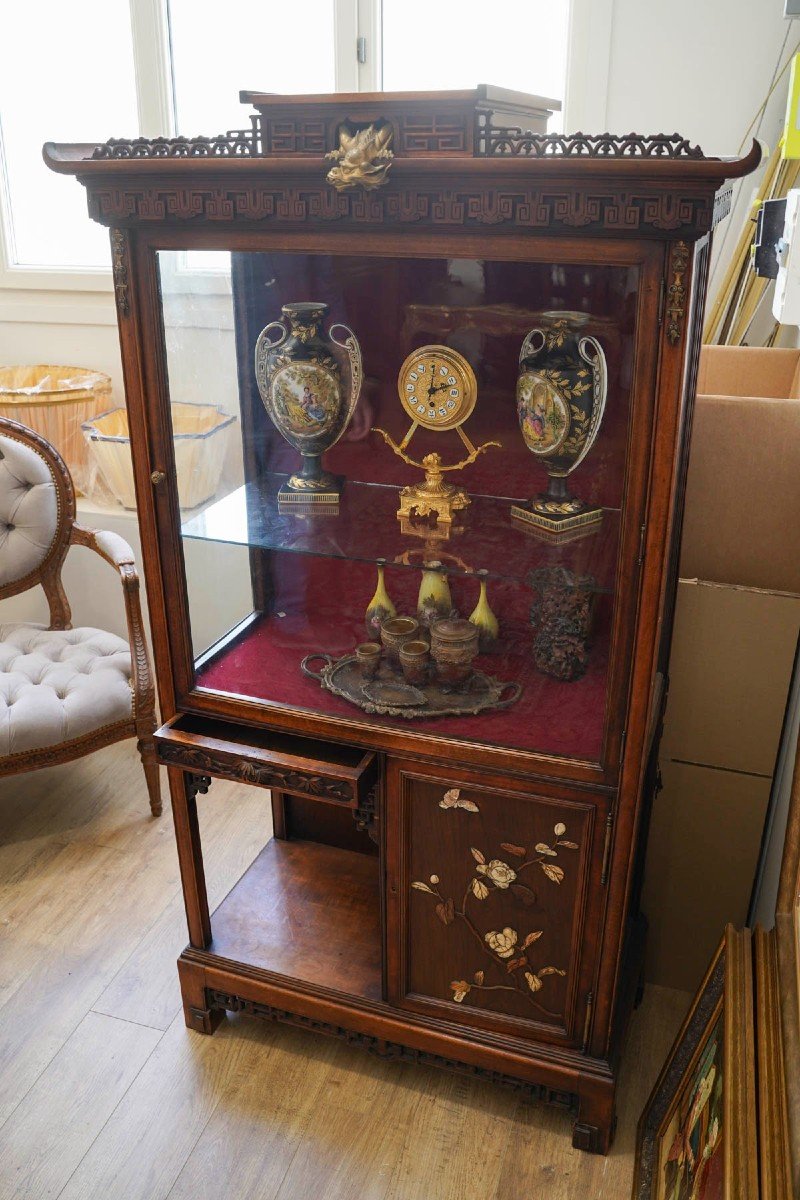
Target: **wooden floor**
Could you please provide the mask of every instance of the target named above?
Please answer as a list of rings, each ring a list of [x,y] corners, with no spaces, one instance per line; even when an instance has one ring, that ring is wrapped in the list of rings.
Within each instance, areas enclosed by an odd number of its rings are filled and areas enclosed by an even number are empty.
[[[651,988],[635,1017],[621,1090],[619,1131],[613,1152],[604,1160],[571,1149],[569,1115],[519,1100],[512,1092],[441,1072],[373,1060],[355,1048],[302,1031],[229,1017],[212,1039],[188,1031],[182,1022],[175,959],[186,939],[170,816],[150,819],[141,769],[130,741],[74,764],[0,782],[0,1196],[77,1200],[340,1200],[517,1200],[521,1197],[627,1198],[630,1191],[635,1120],[689,1001],[684,993]],[[199,801],[213,908],[259,852],[269,832],[268,793],[218,781]]]

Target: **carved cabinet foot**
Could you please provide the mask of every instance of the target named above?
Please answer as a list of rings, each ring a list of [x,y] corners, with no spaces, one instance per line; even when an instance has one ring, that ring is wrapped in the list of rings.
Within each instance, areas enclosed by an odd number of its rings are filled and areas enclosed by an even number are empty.
[[[577,1118],[573,1128],[572,1144],[574,1148],[588,1152],[603,1155],[607,1154],[611,1146],[616,1128],[616,1117],[613,1088],[599,1093],[580,1096]]]
[[[214,1033],[225,1016],[224,1012],[218,1009],[198,1008],[184,1002],[183,1006],[186,1027],[204,1034],[210,1035]]]
[[[186,1028],[209,1035],[213,1034],[226,1014],[223,1010],[210,1008],[207,1001],[203,969],[196,964],[179,959],[178,967]]]

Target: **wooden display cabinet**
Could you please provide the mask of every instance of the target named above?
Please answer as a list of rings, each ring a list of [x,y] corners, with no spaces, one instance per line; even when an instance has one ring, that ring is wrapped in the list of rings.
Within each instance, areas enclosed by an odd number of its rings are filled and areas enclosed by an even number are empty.
[[[47,163],[86,185],[91,217],[110,227],[114,278],[163,727],[157,745],[169,775],[189,931],[179,970],[188,1025],[209,1034],[227,1011],[244,1011],[342,1037],[383,1056],[438,1065],[507,1083],[575,1110],[574,1145],[605,1153],[613,1133],[615,1079],[627,1021],[640,981],[645,922],[639,911],[639,887],[666,681],[687,448],[712,225],[730,206],[726,181],[757,166],[758,148],[738,162],[707,158],[679,137],[546,136],[545,101],[484,88],[464,93],[306,97],[247,96],[257,109],[249,128],[208,139],[139,140],[44,148]],[[365,638],[364,617],[381,563],[397,611],[414,614],[423,562],[441,562],[455,610],[470,615],[483,577],[500,629],[498,642],[474,666],[505,684],[504,702],[479,712],[420,717],[359,707],[300,669],[309,655],[345,656]],[[361,395],[346,434],[325,455],[325,467],[347,482],[325,511],[286,507],[279,497],[300,461],[262,405],[253,362],[258,335],[289,304],[312,301],[355,332],[364,362]],[[568,483],[598,516],[578,537],[543,535],[511,515],[546,486],[546,461],[523,442],[515,402],[522,338],[552,314],[603,347],[605,409],[595,443]],[[382,426],[398,443],[408,428],[396,392],[398,371],[408,355],[431,343],[462,355],[477,378],[478,402],[464,430],[475,444],[499,441],[457,475],[472,501],[446,531],[438,521],[398,522],[398,492],[421,477],[373,431]],[[271,791],[275,835],[216,912],[209,916],[195,798],[218,776]],[[219,492],[199,509],[182,508],[188,481],[176,475],[171,402],[209,403],[234,416]],[[547,393],[531,436],[556,438],[585,418]],[[457,435],[419,429],[413,453],[464,456]],[[578,598],[594,622],[576,651],[569,607]],[[353,139],[371,127],[380,135],[365,155],[352,154]]]

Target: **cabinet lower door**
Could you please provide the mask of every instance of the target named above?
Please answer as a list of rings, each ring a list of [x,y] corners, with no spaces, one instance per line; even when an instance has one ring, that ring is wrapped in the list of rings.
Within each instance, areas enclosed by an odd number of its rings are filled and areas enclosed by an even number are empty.
[[[600,882],[606,825],[606,798],[576,796],[556,787],[551,795],[530,787],[472,773],[397,761],[389,763],[387,795],[387,950],[390,1000],[396,1005],[451,1021],[580,1047],[589,1028],[595,956],[606,891]]]

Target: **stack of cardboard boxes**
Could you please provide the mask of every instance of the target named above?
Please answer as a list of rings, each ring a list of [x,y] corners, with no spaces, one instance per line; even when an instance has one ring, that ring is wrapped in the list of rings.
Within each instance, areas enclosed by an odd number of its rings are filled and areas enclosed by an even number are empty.
[[[800,628],[800,350],[706,347],[701,358],[688,479],[668,703],[661,752],[663,788],[653,807],[642,905],[650,923],[646,973],[649,981],[691,991],[697,987],[728,920],[740,926],[746,919]]]

